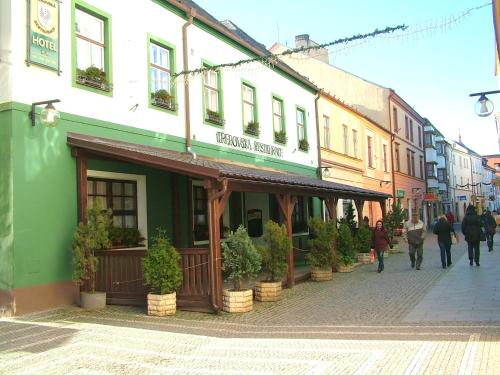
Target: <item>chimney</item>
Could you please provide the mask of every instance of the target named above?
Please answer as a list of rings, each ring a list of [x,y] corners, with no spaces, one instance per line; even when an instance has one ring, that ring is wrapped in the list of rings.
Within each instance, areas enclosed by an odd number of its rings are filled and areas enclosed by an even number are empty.
[[[298,48],[303,47],[307,47],[310,45],[310,41],[309,34],[300,34],[302,35],[297,35],[295,38],[295,47]]]
[[[321,48],[302,52],[310,57],[328,64],[329,62],[329,56],[327,48]],[[302,34],[295,37],[295,48],[319,46],[317,45],[319,44],[311,40],[309,34]]]

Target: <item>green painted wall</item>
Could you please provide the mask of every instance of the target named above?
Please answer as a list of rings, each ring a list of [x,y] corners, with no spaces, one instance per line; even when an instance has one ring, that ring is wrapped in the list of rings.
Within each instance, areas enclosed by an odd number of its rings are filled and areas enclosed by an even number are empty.
[[[12,157],[12,112],[0,110],[0,290],[10,290],[13,286],[13,264],[12,259],[13,255],[14,235],[13,210],[13,191],[12,186],[13,182]],[[0,306],[2,305],[0,300]]]

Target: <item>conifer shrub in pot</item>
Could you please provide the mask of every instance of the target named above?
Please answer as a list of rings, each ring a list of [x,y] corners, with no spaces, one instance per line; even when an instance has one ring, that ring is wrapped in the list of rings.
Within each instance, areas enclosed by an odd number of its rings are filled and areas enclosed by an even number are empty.
[[[223,259],[222,264],[222,270],[225,271],[227,280],[233,283],[233,289],[224,289],[223,294],[223,310],[227,312],[247,312],[253,310],[253,290],[244,287],[244,284],[257,276],[261,268],[261,256],[256,249],[245,228],[240,225],[236,231],[229,233],[226,241],[221,244],[222,254]]]
[[[334,261],[334,246],[337,232],[336,228],[335,221],[324,222],[321,218],[313,218],[308,222],[310,234],[309,245],[310,251],[307,257],[311,265],[311,280],[316,281],[327,281],[332,279],[332,268]]]
[[[103,210],[100,204],[97,201],[95,207],[87,209],[87,223],[80,222],[74,234],[72,246],[72,261],[73,279],[79,286],[81,290],[80,295],[80,307],[90,309],[104,308],[106,305],[106,293],[102,292],[96,292],[96,275],[98,263],[98,259],[95,255],[95,250],[105,249],[109,248],[111,244],[108,231],[112,222],[112,210]]]
[[[372,233],[370,229],[366,224],[362,224],[359,228],[354,238],[354,247],[357,254],[357,258],[358,262],[365,264],[370,264],[370,259],[371,239]]]
[[[143,273],[145,284],[149,286],[151,291],[147,296],[148,302],[148,315],[163,316],[174,315],[176,311],[176,289],[182,284],[182,274],[179,266],[180,256],[176,249],[172,246],[168,238],[164,229],[158,229],[156,234],[153,238],[151,247],[149,248],[146,256],[142,260]]]
[[[268,276],[265,281],[260,281],[256,286],[256,298],[258,301],[269,302],[281,300],[282,280],[287,271],[287,257],[292,249],[292,244],[287,233],[286,227],[269,220],[265,225],[263,239],[266,244],[258,248],[261,254],[264,267],[267,272]]]
[[[354,260],[354,243],[352,234],[348,224],[342,223],[339,227],[338,233],[337,244],[336,268],[338,272],[352,272],[353,268]]]

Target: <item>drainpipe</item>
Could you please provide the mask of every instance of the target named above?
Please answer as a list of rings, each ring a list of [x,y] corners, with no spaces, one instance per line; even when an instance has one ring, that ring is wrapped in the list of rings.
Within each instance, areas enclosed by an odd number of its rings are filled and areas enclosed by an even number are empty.
[[[318,174],[320,179],[322,179],[322,170],[321,165],[322,167],[321,159],[321,155],[320,136],[319,117],[318,104],[318,100],[320,99],[321,89],[320,92],[319,90],[315,99],[315,104],[316,124],[317,143],[318,163],[318,169],[319,173]]]
[[[190,110],[190,105],[189,84],[188,75],[185,74],[183,78],[184,78],[184,91],[185,113],[186,142],[186,152],[190,153],[195,160],[196,154],[192,151],[191,142],[191,133]],[[183,68],[184,72],[189,71],[188,56],[188,51],[187,28],[193,23],[193,19],[196,15],[196,11],[192,8],[189,8],[186,12],[188,19],[186,23],[182,27],[182,34],[183,56]]]
[[[393,203],[396,202],[396,185],[395,180],[394,159],[394,148],[395,134],[393,130],[392,118],[391,107],[392,90],[391,90],[388,97],[388,107],[389,117],[390,135],[391,143],[390,141],[391,161],[391,169],[393,192]]]

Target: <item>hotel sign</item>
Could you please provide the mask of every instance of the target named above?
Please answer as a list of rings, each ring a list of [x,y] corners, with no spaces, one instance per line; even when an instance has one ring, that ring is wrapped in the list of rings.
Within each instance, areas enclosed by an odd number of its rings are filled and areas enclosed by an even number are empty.
[[[27,65],[36,64],[59,72],[59,0],[28,0],[28,25],[29,23],[27,50]]]
[[[256,140],[252,140],[248,138],[238,136],[234,136],[223,132],[216,132],[216,142],[224,145],[243,150],[252,152],[256,152],[279,158],[283,158],[283,149],[279,147],[266,144],[260,142]]]

